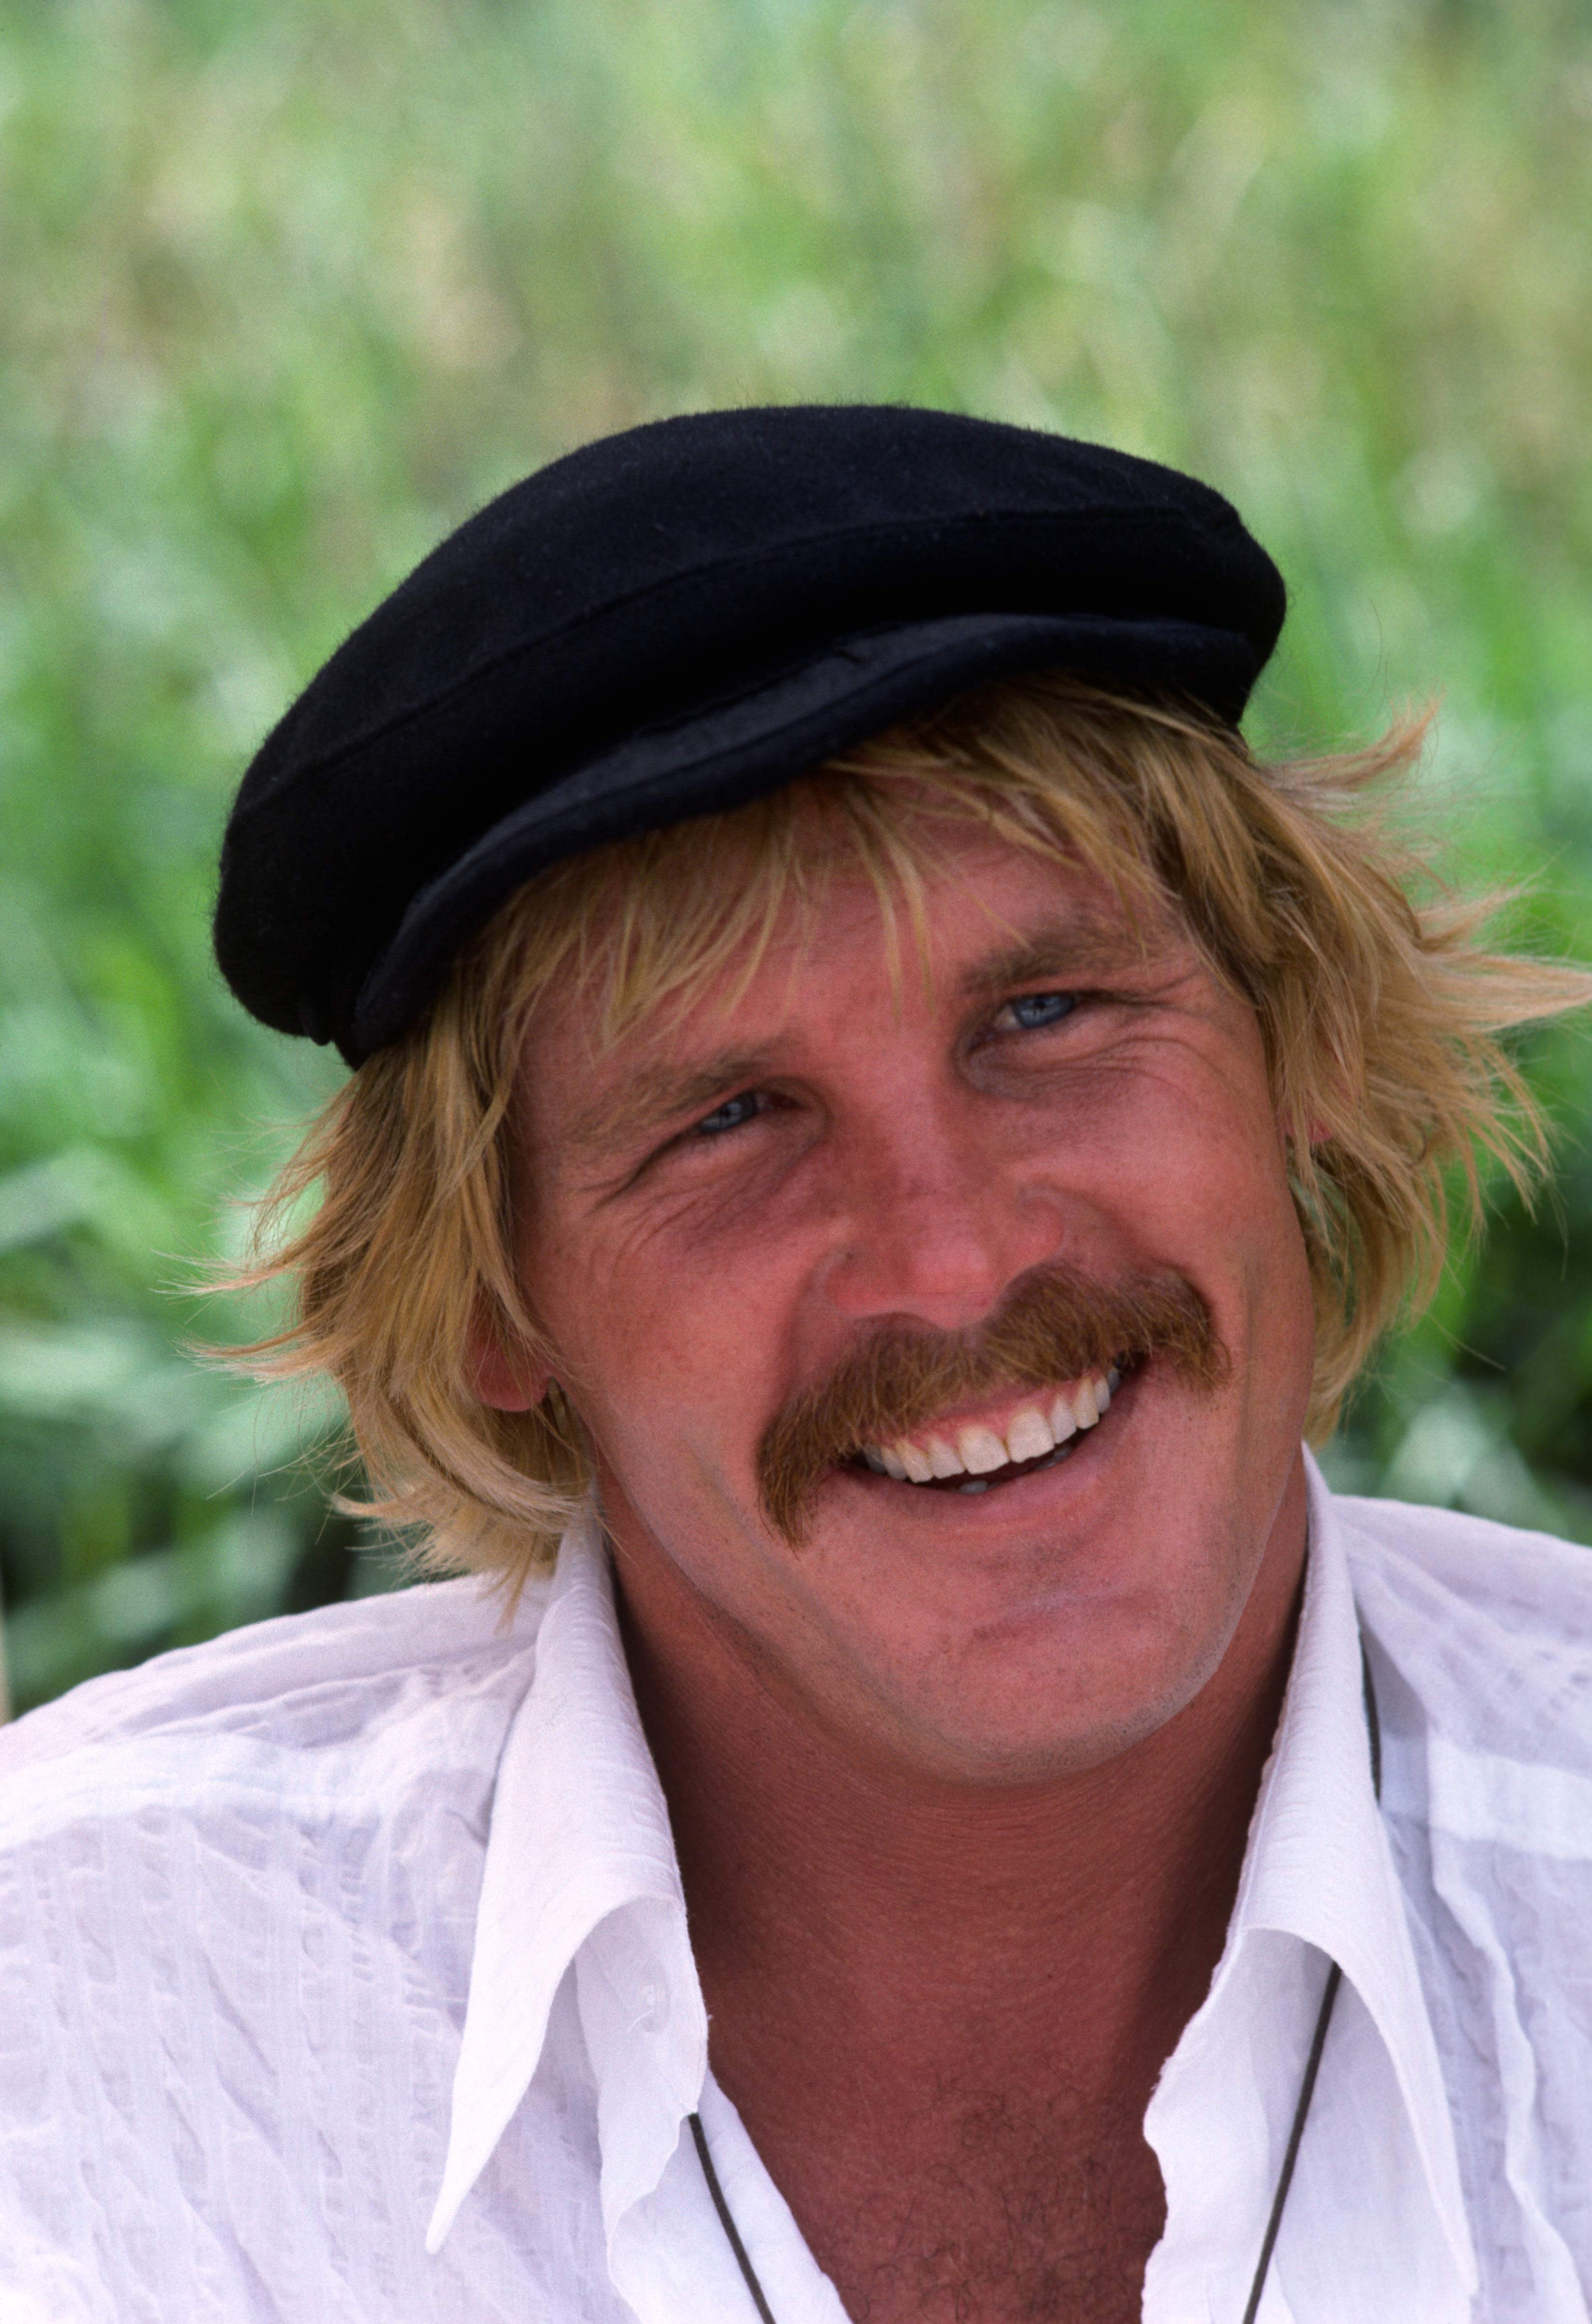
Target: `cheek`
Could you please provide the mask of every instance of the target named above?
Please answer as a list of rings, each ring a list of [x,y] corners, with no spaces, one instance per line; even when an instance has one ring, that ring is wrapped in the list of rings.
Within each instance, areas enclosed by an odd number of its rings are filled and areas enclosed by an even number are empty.
[[[768,1267],[704,1266],[690,1256],[665,1264],[666,1237],[647,1233],[588,1247],[578,1255],[545,1250],[538,1277],[534,1252],[527,1252],[521,1273],[558,1356],[554,1370],[599,1450],[626,1476],[678,1475],[682,1462],[719,1470],[722,1458],[746,1457],[780,1397],[779,1292]]]
[[[1189,1278],[1210,1304],[1232,1356],[1257,1389],[1291,1406],[1307,1388],[1313,1362],[1314,1307],[1304,1240],[1288,1180],[1285,1146],[1273,1120],[1263,1073],[1229,1072],[1189,1074],[1172,1086],[1146,1088],[1135,1135],[1096,1157],[1094,1180],[1138,1263],[1172,1266]]]
[[[1278,1151],[1271,1149],[1256,1157],[1250,1226],[1241,1257],[1247,1365],[1254,1424],[1261,1431],[1273,1431],[1290,1445],[1298,1443],[1314,1377],[1316,1333],[1315,1302],[1304,1237]]]

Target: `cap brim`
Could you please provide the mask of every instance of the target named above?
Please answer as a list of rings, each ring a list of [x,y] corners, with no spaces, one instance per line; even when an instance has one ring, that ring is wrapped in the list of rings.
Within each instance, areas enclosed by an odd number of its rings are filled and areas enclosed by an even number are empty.
[[[1154,692],[1187,695],[1235,724],[1256,673],[1256,655],[1242,633],[1173,620],[1127,622],[1105,618],[973,614],[906,624],[854,638],[761,684],[671,722],[645,729],[550,786],[500,820],[438,877],[417,892],[362,983],[345,1053],[353,1065],[398,1036],[429,1002],[462,943],[524,881],[553,862],[639,833],[739,807],[775,790],[870,735],[969,687],[1024,669],[1052,666]]]

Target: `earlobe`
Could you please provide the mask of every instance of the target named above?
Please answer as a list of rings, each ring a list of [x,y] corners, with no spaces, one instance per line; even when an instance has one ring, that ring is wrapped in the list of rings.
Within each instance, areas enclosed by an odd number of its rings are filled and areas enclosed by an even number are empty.
[[[1285,1145],[1306,1145],[1313,1148],[1330,1143],[1335,1133],[1330,1124],[1322,1118],[1311,1116],[1301,1124],[1292,1113],[1284,1113],[1278,1117],[1280,1130]]]
[[[473,1327],[465,1368],[481,1404],[503,1411],[529,1411],[542,1402],[550,1383],[551,1368],[535,1358],[523,1341],[511,1348],[500,1330],[482,1316]]]
[[[1304,1130],[1304,1139],[1313,1149],[1323,1146],[1332,1139],[1334,1133],[1330,1125],[1322,1119],[1312,1117],[1307,1120]]]

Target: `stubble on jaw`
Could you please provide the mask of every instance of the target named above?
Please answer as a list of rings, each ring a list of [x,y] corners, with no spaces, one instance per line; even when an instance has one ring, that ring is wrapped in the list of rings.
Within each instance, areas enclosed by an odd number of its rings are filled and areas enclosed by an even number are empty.
[[[1209,1393],[1228,1378],[1231,1363],[1204,1299],[1177,1274],[1130,1276],[1105,1284],[1060,1262],[1024,1276],[991,1321],[969,1332],[947,1334],[926,1328],[885,1327],[846,1355],[829,1374],[794,1395],[769,1423],[758,1447],[757,1468],[760,1503],[773,1528],[795,1549],[802,1546],[818,1487],[826,1472],[856,1458],[866,1445],[888,1443],[956,1406],[993,1392],[1054,1387],[1090,1373],[1163,1358],[1191,1388]]]

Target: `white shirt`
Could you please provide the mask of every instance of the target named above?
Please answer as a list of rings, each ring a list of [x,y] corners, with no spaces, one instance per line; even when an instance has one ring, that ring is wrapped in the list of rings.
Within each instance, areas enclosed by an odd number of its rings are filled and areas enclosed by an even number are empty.
[[[274,1621],[85,1687],[0,1738],[0,2317],[5,2324],[738,2324],[754,2312],[704,2182],[685,2116],[699,2106],[728,2200],[779,2324],[842,2324],[842,2310],[707,2065],[707,2032],[665,1804],[635,1711],[602,1552],[581,1526],[508,1626],[468,1581]],[[1167,2223],[1144,2293],[1149,2324],[1240,2324],[1330,1955],[1345,1976],[1261,2312],[1264,2324],[1568,2324],[1588,2318],[1592,2282],[1592,1554],[1448,1513],[1332,1499],[1311,1471],[1311,1560],[1295,1662],[1215,1980],[1163,2072],[1145,2124],[1167,2183]],[[1373,1799],[1361,1693],[1359,1630],[1374,1669],[1385,1738],[1383,1804]]]

